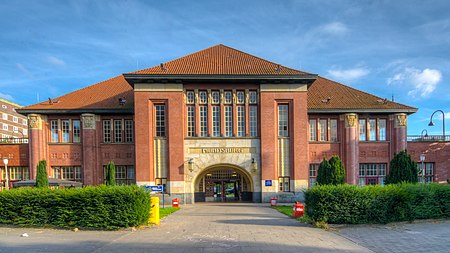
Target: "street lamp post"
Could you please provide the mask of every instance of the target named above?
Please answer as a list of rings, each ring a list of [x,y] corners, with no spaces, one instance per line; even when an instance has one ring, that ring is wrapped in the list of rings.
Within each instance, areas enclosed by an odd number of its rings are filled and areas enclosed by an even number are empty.
[[[6,173],[5,174],[6,178],[6,182],[5,189],[8,190],[9,190],[9,180],[8,165],[7,167],[9,160],[8,162],[8,158],[4,158],[3,161],[3,162],[5,165],[5,169]]]
[[[436,112],[440,112],[442,113],[443,127],[443,141],[445,141],[445,113],[441,110],[438,110],[434,111],[430,118],[430,124],[429,122],[428,126],[434,126],[434,124],[432,120],[433,117]]]
[[[422,164],[422,183],[426,184],[425,183],[425,169],[424,164],[425,158],[426,158],[424,153],[420,154],[420,160]]]

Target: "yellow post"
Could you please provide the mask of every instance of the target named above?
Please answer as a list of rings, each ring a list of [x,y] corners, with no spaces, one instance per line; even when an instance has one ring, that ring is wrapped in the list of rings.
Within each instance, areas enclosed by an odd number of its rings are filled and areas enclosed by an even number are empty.
[[[159,225],[160,223],[160,217],[159,202],[159,198],[157,197],[152,197],[150,198],[151,204],[151,211],[149,219],[149,223]]]

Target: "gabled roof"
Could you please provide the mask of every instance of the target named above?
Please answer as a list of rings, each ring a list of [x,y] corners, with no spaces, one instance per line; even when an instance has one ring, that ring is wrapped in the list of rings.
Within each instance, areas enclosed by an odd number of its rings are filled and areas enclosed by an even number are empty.
[[[134,102],[133,90],[122,75],[110,79],[84,88],[53,99],[36,104],[21,108],[18,112],[26,114],[35,112],[37,113],[41,110],[56,110],[60,112],[64,110],[69,110],[73,112],[107,112],[111,110],[131,113],[133,112]],[[127,101],[122,106],[119,102],[119,99],[123,99]]]
[[[276,76],[291,75],[310,75],[308,73],[285,67],[280,65],[232,48],[221,44],[216,45],[188,55],[168,62],[161,65],[129,73],[127,74],[144,75],[257,75],[255,76],[264,75]]]
[[[329,112],[333,111],[336,112],[340,111],[345,112],[398,112],[412,113],[417,111],[417,108],[415,108],[398,103],[390,101],[336,82],[319,76],[316,80],[310,87],[308,90],[308,112]]]
[[[188,75],[200,76],[206,80],[215,76],[228,76],[232,79],[236,77],[247,76],[259,81],[261,76],[265,78],[279,76],[288,80],[291,76],[295,81],[304,77],[309,83],[315,79],[314,83],[308,88],[308,111],[312,113],[331,112],[399,112],[414,113],[417,109],[381,98],[324,78],[304,72],[288,68],[223,45],[217,45],[163,64],[162,68],[158,66],[130,73],[124,76],[167,76]],[[121,75],[53,99],[16,110],[21,114],[38,113],[48,114],[53,113],[81,113],[85,112],[100,113],[133,113],[134,104],[133,89],[123,75]],[[119,99],[127,100],[124,105],[119,104]]]

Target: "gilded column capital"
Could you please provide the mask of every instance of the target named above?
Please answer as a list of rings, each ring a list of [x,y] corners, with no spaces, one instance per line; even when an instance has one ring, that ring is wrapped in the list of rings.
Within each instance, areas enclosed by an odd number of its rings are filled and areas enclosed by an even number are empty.
[[[94,114],[90,114],[86,113],[81,115],[81,120],[83,124],[83,129],[94,129],[96,128],[95,123],[96,115]]]
[[[355,128],[357,126],[357,122],[358,118],[357,114],[353,113],[347,113],[349,114],[345,114],[345,127],[348,128]]]
[[[28,116],[28,120],[30,129],[42,129],[42,115],[38,114],[29,114]]]
[[[395,114],[395,128],[399,128],[406,127],[407,125],[407,114],[403,113],[399,113],[401,114]]]

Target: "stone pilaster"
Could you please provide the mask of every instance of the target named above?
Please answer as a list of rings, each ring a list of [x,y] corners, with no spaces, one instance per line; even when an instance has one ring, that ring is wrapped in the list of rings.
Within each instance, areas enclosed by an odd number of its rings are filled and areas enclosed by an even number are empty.
[[[30,179],[34,179],[36,176],[36,168],[40,160],[47,159],[47,140],[43,127],[45,123],[45,116],[38,114],[28,114],[29,130],[29,154],[30,156],[29,163]]]
[[[99,183],[97,179],[98,175],[97,156],[98,151],[96,146],[96,115],[92,114],[81,114],[82,128],[82,154],[83,183],[86,185],[93,185]]]
[[[407,148],[407,114],[404,113],[394,114],[394,138],[393,140],[394,152],[397,153]]]
[[[357,126],[358,118],[357,114],[352,113],[344,114],[345,120],[345,136],[344,143],[345,155],[344,155],[346,171],[347,183],[352,184],[358,184],[359,172],[359,147],[358,130]]]

